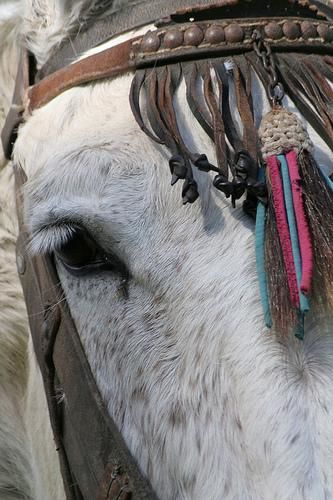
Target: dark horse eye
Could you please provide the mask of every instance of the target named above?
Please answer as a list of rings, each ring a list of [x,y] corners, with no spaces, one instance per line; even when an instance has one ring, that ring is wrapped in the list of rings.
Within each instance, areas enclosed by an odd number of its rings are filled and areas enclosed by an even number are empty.
[[[84,229],[78,228],[74,228],[73,233],[68,241],[55,250],[55,255],[67,266],[73,268],[80,268],[84,266],[95,262],[98,257],[98,248],[96,243]]]
[[[70,238],[62,245],[55,250],[55,255],[62,263],[67,270],[73,274],[80,275],[95,271],[100,271],[104,270],[116,273],[126,279],[130,276],[126,266],[116,255],[104,252],[101,248],[89,234],[87,231],[79,227],[74,227]]]

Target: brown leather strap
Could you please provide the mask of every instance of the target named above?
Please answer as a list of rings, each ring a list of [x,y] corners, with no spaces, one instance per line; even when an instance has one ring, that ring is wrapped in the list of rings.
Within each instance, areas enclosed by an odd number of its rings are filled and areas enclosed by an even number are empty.
[[[260,30],[264,36],[268,37],[273,51],[296,51],[332,54],[333,48],[330,24],[322,20],[309,7],[311,2],[300,1],[303,6],[283,0],[281,5],[274,5],[274,13],[288,5],[288,24],[294,20],[298,28],[305,18],[297,19],[289,17],[294,11],[298,14],[305,12],[307,16],[313,15],[317,20],[309,19],[318,30],[316,36],[309,39],[304,39],[301,32],[288,38],[284,35],[285,14],[283,18],[263,19],[258,21],[239,19],[221,21],[215,20],[216,13],[221,14],[221,6],[227,16],[234,8],[240,15],[240,9],[237,0],[222,0],[214,4],[207,0],[189,10],[181,11],[170,16],[165,22],[167,26],[156,32],[129,41],[56,71],[29,89],[29,109],[32,110],[43,105],[67,89],[92,81],[116,76],[133,69],[202,58],[215,57],[221,55],[243,53],[252,50],[251,37],[254,29]],[[6,157],[10,158],[13,144],[15,140],[17,127],[22,120],[22,115],[25,105],[26,90],[32,80],[29,76],[29,70],[33,65],[27,66],[28,55],[26,53],[19,67],[13,103],[1,134],[2,141]],[[177,31],[180,35],[180,43],[176,44],[166,41],[167,34],[176,29],[173,22],[188,18],[193,11],[197,19],[214,18],[214,27],[218,26],[224,30],[224,36],[220,41],[207,33],[213,23],[188,23],[177,25]],[[267,30],[272,22],[280,27],[280,35],[271,38]],[[196,39],[186,36],[193,29],[201,30],[204,36]],[[260,7],[267,11],[267,4],[264,0]],[[242,8],[246,14],[247,5]]]
[[[159,64],[168,64],[181,60],[198,59],[229,54],[243,53],[252,50],[252,37],[254,30],[259,30],[265,38],[269,38],[272,50],[281,51],[296,50],[333,54],[333,43],[321,36],[319,26],[328,30],[332,27],[330,23],[322,21],[316,23],[318,30],[317,36],[307,40],[302,37],[302,32],[288,39],[284,33],[285,18],[269,18],[256,21],[239,19],[230,21],[216,21],[213,27],[219,27],[224,33],[223,39],[214,37],[210,32],[211,23],[185,23],[176,28],[179,35],[179,43],[170,42],[170,32],[175,33],[175,27],[164,28],[130,40],[73,64],[56,72],[30,88],[29,93],[29,107],[30,111],[43,105],[67,89],[77,85],[106,78],[110,78],[136,68],[155,66]],[[272,39],[267,34],[267,27],[273,23],[279,27],[281,34]],[[288,22],[298,26],[305,19],[291,18]]]
[[[107,412],[93,378],[79,338],[66,305],[61,299],[62,293],[53,265],[49,259],[41,257],[30,259],[26,252],[28,237],[27,233],[21,233],[17,245],[18,258],[21,262],[20,275],[28,311],[33,311],[29,317],[30,328],[37,357],[43,376],[44,384],[55,441],[58,450],[67,498],[72,500],[82,498],[86,500],[128,498],[142,500],[155,498],[147,482],[143,478],[128,451],[119,432]],[[63,392],[65,401],[58,403],[56,395]],[[128,496],[123,497],[124,491]]]
[[[207,12],[209,12],[209,19],[248,17],[265,17],[271,14],[273,7],[276,15],[284,16],[287,11],[289,16],[311,17],[315,18],[321,16],[327,19],[333,19],[332,9],[324,5],[321,1],[315,0],[308,1],[304,0],[281,0],[273,3],[269,0],[254,3],[235,0],[154,0],[127,0],[119,9],[112,11],[107,17],[82,24],[77,34],[66,39],[41,69],[38,73],[38,81],[73,62],[78,56],[87,50],[100,44],[115,36],[130,30],[155,22],[156,26],[167,22],[186,22],[191,17],[195,17],[195,21],[207,19]],[[223,15],[220,14],[223,7]]]
[[[32,80],[30,72],[33,65],[32,58],[27,51],[23,49],[21,52],[15,83],[14,94],[13,93],[12,103],[8,114],[6,118],[6,122],[7,126],[4,127],[1,133],[1,137],[4,151],[6,158],[10,158],[12,148],[17,136],[17,130],[19,125],[22,121],[22,116],[25,109],[25,105],[26,91],[29,85],[32,84]]]
[[[35,351],[42,374],[55,441],[58,451],[64,483],[68,500],[112,500],[119,499],[146,500],[155,498],[151,488],[138,469],[113,421],[108,414],[93,377],[79,337],[66,303],[62,300],[63,294],[54,264],[50,257],[30,257],[27,251],[29,236],[24,227],[20,215],[20,233],[17,244],[17,255],[18,269],[29,314],[29,323]],[[15,166],[15,172],[18,213],[22,212],[21,188],[26,179],[22,168]],[[59,402],[59,395],[63,394],[62,403]]]
[[[74,86],[101,79],[117,76],[135,67],[134,62],[131,55],[133,40],[130,40],[95,55],[89,57],[60,70],[43,79],[42,81],[30,88],[28,95],[29,97],[29,109],[32,110],[42,106],[55,97],[64,91]]]

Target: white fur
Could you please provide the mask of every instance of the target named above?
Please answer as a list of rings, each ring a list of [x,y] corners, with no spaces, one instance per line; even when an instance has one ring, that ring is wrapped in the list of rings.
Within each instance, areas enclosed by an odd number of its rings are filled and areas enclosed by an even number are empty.
[[[36,57],[39,67],[43,65],[51,54],[59,45],[65,39],[70,39],[73,33],[77,32],[79,26],[84,23],[99,2],[96,0],[26,0],[20,3],[24,4],[23,30],[26,42],[30,49]]]
[[[17,275],[15,260],[15,244],[17,232],[17,223],[15,213],[15,203],[13,193],[13,176],[9,165],[0,172],[0,499],[5,500],[30,498],[30,476],[29,457],[25,445],[25,441],[22,405],[22,400],[26,385],[26,359],[27,325],[25,309],[21,289]],[[13,89],[13,80],[15,76],[17,60],[17,45],[19,10],[17,3],[0,3],[0,130],[9,107]],[[0,169],[6,164],[0,149]]]
[[[16,269],[15,254],[15,246],[17,235],[17,223],[15,211],[14,181],[11,164],[6,162],[1,148],[0,153],[0,207],[0,500],[64,500],[64,495],[57,457],[50,427],[42,383],[30,342],[28,342],[28,325],[23,296]],[[17,66],[19,49],[18,42],[21,25],[22,6],[17,2],[0,2],[0,130],[10,106]]]
[[[292,339],[278,340],[264,327],[255,270],[253,225],[239,209],[233,210],[223,196],[211,187],[211,181],[206,174],[196,173],[201,197],[193,206],[181,206],[180,186],[170,187],[167,151],[153,144],[138,128],[129,109],[128,98],[131,74],[115,80],[69,90],[33,114],[21,129],[15,149],[15,159],[26,171],[29,181],[24,193],[26,221],[33,235],[32,251],[52,250],[67,236],[71,222],[83,225],[104,249],[116,253],[128,267],[131,274],[128,300],[120,292],[120,279],[112,273],[103,272],[81,278],[71,276],[59,262],[58,270],[66,296],[102,396],[134,456],[161,499],[214,500],[327,500],[333,498],[333,343],[331,318],[317,317],[309,321],[304,343]],[[41,442],[52,445],[41,393],[41,382],[30,350],[26,359],[29,375],[23,408],[28,444],[22,449],[31,459],[32,476],[27,494],[38,500],[62,498],[60,473],[50,473],[55,458],[48,459]],[[54,43],[52,32],[60,39],[69,24],[61,25],[61,8],[54,24],[40,37],[36,9],[31,11],[30,43],[42,64]],[[213,155],[212,145],[188,112],[182,86],[178,98],[179,116],[184,132],[196,151]],[[324,164],[330,154],[312,131],[319,161]],[[258,121],[267,105],[258,87],[255,104]],[[44,6],[51,19],[55,3],[45,1]]]

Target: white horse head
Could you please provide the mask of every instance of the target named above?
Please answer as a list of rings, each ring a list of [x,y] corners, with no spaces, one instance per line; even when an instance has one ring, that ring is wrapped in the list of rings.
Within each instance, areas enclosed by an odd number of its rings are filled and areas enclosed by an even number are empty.
[[[54,253],[63,290],[100,392],[129,449],[160,498],[165,499],[324,499],[333,496],[333,475],[330,458],[333,452],[333,347],[332,324],[326,316],[317,316],[310,322],[303,344],[292,337],[281,338],[270,333],[264,324],[257,282],[254,248],[254,225],[240,208],[233,209],[224,196],[212,187],[211,176],[195,171],[200,197],[195,204],[182,206],[180,185],[170,188],[169,154],[140,131],[133,117],[128,100],[132,78],[130,74],[115,79],[72,88],[28,116],[20,130],[13,157],[26,173],[29,181],[24,189],[25,221],[32,234],[31,251],[35,253]],[[85,18],[96,11],[95,2],[76,2],[65,8],[65,2],[25,2],[22,35],[41,66],[56,46]],[[43,406],[41,381],[30,352],[25,425],[32,428],[34,461],[31,484],[32,498],[59,500],[63,497],[59,472],[51,473],[42,448],[37,426],[47,427],[45,408],[35,420],[32,403]],[[213,145],[194,119],[185,103],[185,89],[182,83],[177,96],[178,119],[187,141],[193,148],[214,158]],[[261,86],[256,81],[255,112],[258,123],[268,107]],[[322,140],[311,130],[319,162],[329,154]],[[107,256],[109,267],[90,266],[102,256]]]

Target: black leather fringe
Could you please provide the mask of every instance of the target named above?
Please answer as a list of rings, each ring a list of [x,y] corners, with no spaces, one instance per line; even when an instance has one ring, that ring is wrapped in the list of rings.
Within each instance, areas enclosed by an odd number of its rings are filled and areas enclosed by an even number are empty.
[[[130,96],[131,107],[135,118],[143,132],[156,142],[165,145],[171,152],[170,166],[173,184],[180,179],[184,180],[183,203],[194,202],[198,198],[197,186],[193,177],[193,167],[206,171],[212,170],[218,174],[213,184],[232,199],[233,205],[247,190],[247,196],[253,200],[259,196],[265,197],[265,193],[256,186],[258,163],[260,159],[260,147],[253,115],[252,88],[251,75],[252,71],[257,75],[266,90],[269,86],[268,74],[258,60],[254,51],[243,55],[236,55],[231,58],[215,59],[209,61],[189,62],[146,70],[138,70],[133,81]],[[333,56],[284,53],[274,55],[279,76],[289,96],[305,119],[333,150],[333,91],[329,83],[333,81]],[[174,108],[174,96],[182,78],[185,82],[187,102],[195,118],[215,144],[216,149],[217,165],[213,165],[203,152],[192,151],[184,141],[182,132],[179,128]],[[145,113],[141,111],[140,97],[144,93]],[[235,96],[237,109],[232,109],[231,93]],[[256,202],[254,201],[249,211],[254,215]],[[240,127],[235,118],[237,113],[240,118]],[[237,165],[241,155],[241,166]]]
[[[255,216],[258,190],[263,197],[262,186],[258,186],[257,177],[259,150],[257,132],[254,123],[251,90],[251,69],[249,63],[244,56],[236,56],[228,66],[225,59],[220,60],[182,63],[146,70],[137,71],[131,87],[130,101],[134,117],[142,130],[154,141],[164,145],[169,149],[171,156],[169,163],[172,177],[172,185],[183,179],[182,195],[184,204],[194,202],[200,194],[192,172],[194,167],[206,172],[211,171],[216,172],[214,185],[232,199],[232,205],[247,191],[247,200],[243,206],[250,215]],[[217,166],[213,165],[204,153],[190,150],[183,137],[183,132],[179,127],[174,107],[174,97],[182,77],[185,81],[187,102],[195,118],[214,143],[216,148]],[[241,123],[240,128],[234,119],[235,111],[230,109],[230,84],[234,87],[238,112]],[[145,113],[141,111],[140,97],[144,93]]]

